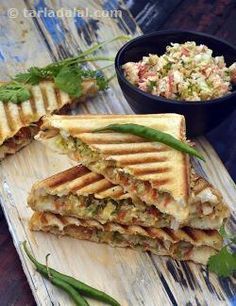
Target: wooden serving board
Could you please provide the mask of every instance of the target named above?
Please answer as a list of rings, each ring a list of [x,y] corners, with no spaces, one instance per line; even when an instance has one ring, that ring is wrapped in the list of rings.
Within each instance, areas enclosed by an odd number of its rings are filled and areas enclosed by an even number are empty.
[[[32,213],[26,202],[28,192],[34,182],[72,166],[73,162],[66,157],[54,154],[36,141],[13,156],[9,157],[0,164],[0,200],[17,250],[36,301],[38,305],[73,305],[68,296],[45,280],[35,271],[32,265],[25,257],[20,246],[21,241],[27,240],[31,250],[38,260],[44,262],[47,253],[51,253],[49,265],[62,272],[75,277],[114,296],[123,306],[128,305],[134,306],[143,305],[147,306],[170,305],[228,305],[236,303],[235,297],[236,293],[235,278],[221,279],[207,272],[206,268],[192,263],[184,263],[126,249],[115,249],[108,246],[67,238],[58,238],[52,235],[41,233],[31,233],[28,228],[28,221]],[[123,34],[139,35],[141,32],[123,3],[119,1],[65,1],[22,1],[2,0],[0,24],[1,28],[0,35],[1,42],[0,55],[1,78],[34,65],[44,65],[54,60],[63,58],[75,54],[80,50],[84,50],[94,42],[101,41]],[[222,193],[226,201],[235,213],[234,203],[236,196],[236,191],[234,183],[216,154],[205,138],[200,138],[196,140],[198,148],[206,158],[207,163],[194,162],[196,170],[209,179]],[[81,113],[132,113],[120,90],[115,79],[107,92],[79,106],[75,111]],[[113,10],[118,9],[122,11],[122,17],[115,18],[47,17],[37,16],[33,18],[27,18],[23,17],[24,10],[42,10],[46,8],[56,10],[61,8],[72,9],[76,7],[80,9],[88,8],[89,12],[96,10],[108,9]],[[113,56],[121,46],[121,42],[115,42],[99,53]],[[16,19],[7,17],[7,11],[11,8],[17,8],[19,15]],[[91,301],[91,305],[102,305],[102,303]],[[235,224],[235,219],[232,215],[231,225]],[[110,75],[115,71],[109,70]]]

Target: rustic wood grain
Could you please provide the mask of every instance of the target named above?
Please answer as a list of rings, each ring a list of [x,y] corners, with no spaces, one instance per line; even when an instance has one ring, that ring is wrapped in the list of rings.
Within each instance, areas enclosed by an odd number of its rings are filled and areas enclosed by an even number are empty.
[[[169,16],[178,10],[182,5],[183,0],[170,0],[166,1],[158,0],[136,1],[125,0],[125,1],[137,23],[140,27],[144,33],[148,33],[159,30],[159,28],[167,21],[168,23]],[[171,28],[171,22],[170,25]]]
[[[33,270],[32,266],[25,258],[20,247],[20,242],[27,239],[32,251],[40,261],[44,261],[46,253],[51,252],[50,265],[59,270],[68,274],[73,275],[86,282],[113,295],[124,305],[228,305],[235,295],[235,279],[228,279],[223,282],[213,275],[209,275],[204,268],[193,264],[179,263],[171,260],[129,250],[116,249],[83,241],[78,241],[68,238],[59,238],[41,233],[31,233],[28,229],[27,223],[32,212],[26,205],[26,198],[32,184],[36,181],[71,166],[72,162],[65,157],[54,154],[38,143],[35,142],[14,156],[7,158],[0,166],[0,193],[2,204],[11,233],[36,301],[38,305],[49,305],[53,304],[70,305],[71,301],[67,296],[44,280]],[[17,23],[22,24],[15,30],[15,23],[8,19],[2,22],[3,30],[0,34],[6,61],[2,63],[2,76],[9,72],[14,72],[30,65],[43,65],[51,60],[63,58],[86,48],[94,41],[101,41],[122,33],[137,35],[140,31],[121,2],[117,2],[115,7],[125,12],[123,19],[89,20],[76,20],[68,18],[56,19],[50,22],[42,18],[26,19],[17,19]],[[199,148],[207,159],[207,164],[195,162],[196,168],[211,180],[223,193],[227,202],[232,208],[236,194],[235,188],[230,177],[214,151],[204,138],[200,138],[197,142]],[[78,108],[79,112],[86,113],[131,113],[130,109],[122,95],[115,79],[108,92],[100,95],[94,100],[89,101]],[[39,9],[45,6],[55,9],[59,7],[76,7],[78,1],[58,1],[38,1],[35,5],[34,1],[25,1],[27,8],[34,8]],[[108,1],[98,1],[94,2],[80,1],[80,7],[87,7],[91,10],[98,9],[105,5]],[[114,54],[122,44],[117,42],[102,52],[108,55]],[[16,7],[16,1],[2,1],[1,6],[10,7]],[[17,45],[13,48],[7,44],[9,37]],[[20,9],[24,7],[23,2],[17,2]],[[22,34],[28,36],[23,43]],[[90,305],[102,305],[94,302]],[[19,63],[15,57],[20,57]]]

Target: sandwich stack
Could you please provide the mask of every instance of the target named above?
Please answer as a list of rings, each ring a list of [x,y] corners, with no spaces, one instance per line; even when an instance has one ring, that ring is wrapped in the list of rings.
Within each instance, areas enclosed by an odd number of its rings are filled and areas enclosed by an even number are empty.
[[[174,114],[163,114],[159,115],[114,115],[60,116],[56,115],[45,117],[37,138],[58,152],[67,155],[81,164],[37,183],[33,186],[28,199],[28,203],[35,212],[30,221],[31,230],[40,230],[58,235],[66,235],[80,239],[85,239],[96,242],[107,243],[113,246],[126,247],[152,252],[159,255],[167,255],[180,260],[191,260],[205,265],[209,257],[217,252],[222,247],[222,240],[217,231],[229,215],[229,211],[222,198],[221,194],[204,179],[198,176],[191,167],[188,155],[161,143],[154,142],[135,135],[112,132],[99,133],[93,131],[115,123],[136,123],[162,131],[171,135],[181,141],[185,142],[185,121],[183,116]]]

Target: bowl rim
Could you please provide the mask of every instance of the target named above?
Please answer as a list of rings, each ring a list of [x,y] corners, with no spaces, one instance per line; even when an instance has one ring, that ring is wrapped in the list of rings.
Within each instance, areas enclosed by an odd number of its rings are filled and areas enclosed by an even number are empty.
[[[210,38],[214,40],[222,43],[235,50],[236,52],[236,47],[232,44],[222,39],[212,35],[196,31],[182,30],[173,30],[169,30],[155,31],[151,33],[145,34],[139,36],[134,38],[123,45],[117,53],[115,59],[115,69],[117,74],[122,80],[125,84],[138,94],[144,95],[144,96],[153,100],[165,102],[172,104],[183,105],[187,106],[188,105],[205,105],[219,104],[224,102],[230,98],[236,96],[236,89],[235,91],[218,98],[209,100],[194,101],[186,100],[173,100],[151,94],[143,91],[129,82],[125,77],[120,64],[120,58],[127,48],[128,48],[138,41],[154,36],[160,35],[181,33],[184,34],[193,34],[199,36]]]

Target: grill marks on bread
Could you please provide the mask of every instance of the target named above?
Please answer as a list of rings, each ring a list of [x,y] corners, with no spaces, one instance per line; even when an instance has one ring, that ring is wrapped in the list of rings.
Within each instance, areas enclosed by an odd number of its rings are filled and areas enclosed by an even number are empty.
[[[37,85],[30,87],[31,94],[31,98],[27,101],[17,104],[11,102],[5,103],[0,100],[0,147],[7,140],[13,137],[24,127],[26,127],[33,123],[37,123],[42,116],[46,115],[58,110],[65,105],[72,102],[72,101],[68,94],[65,93],[60,90],[56,89],[54,83],[50,81],[44,81]]]

